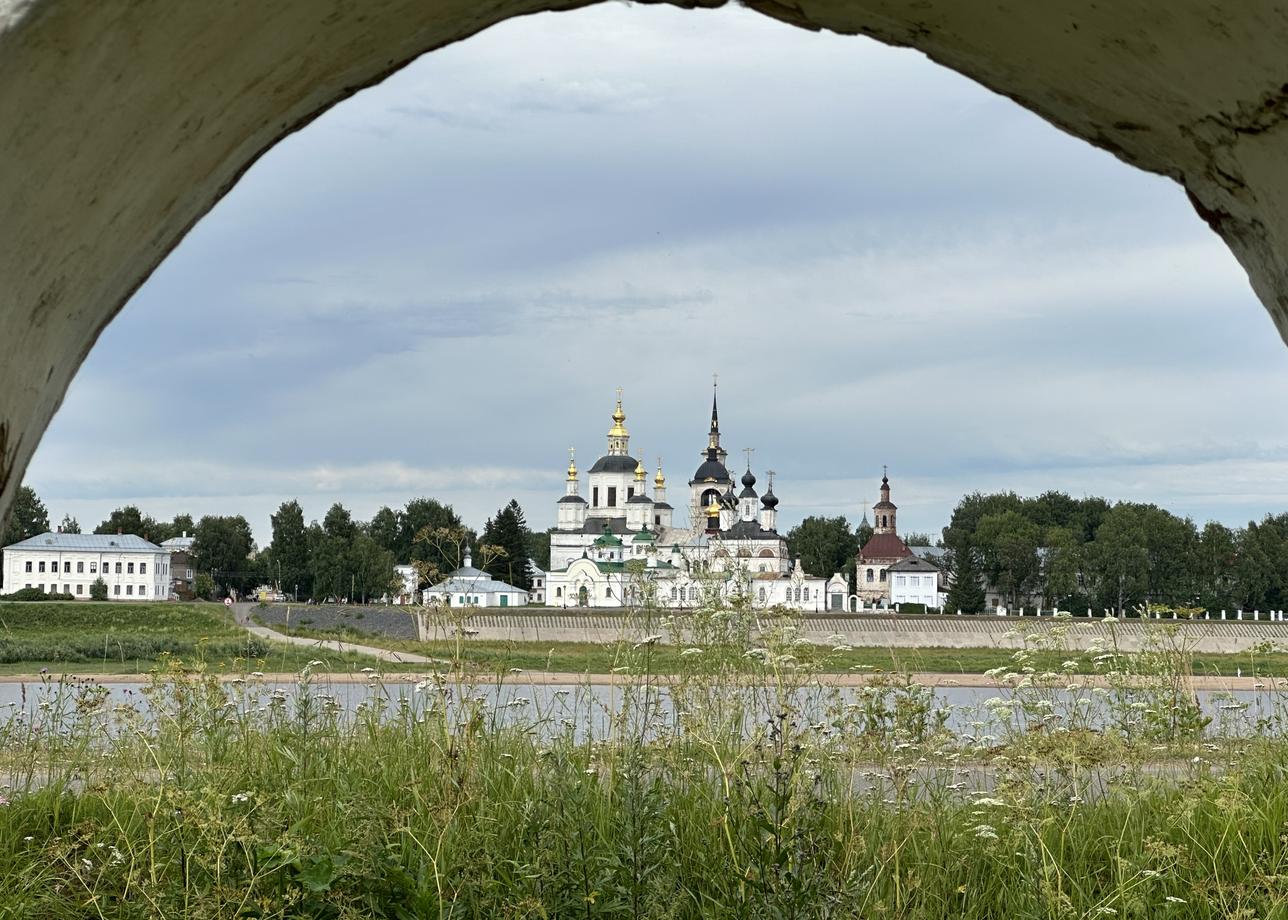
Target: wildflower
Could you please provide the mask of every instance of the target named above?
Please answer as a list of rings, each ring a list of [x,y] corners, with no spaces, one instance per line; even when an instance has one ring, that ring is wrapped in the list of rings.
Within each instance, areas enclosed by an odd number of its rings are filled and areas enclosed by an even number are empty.
[[[640,642],[635,644],[633,648],[637,649],[643,646],[650,646],[661,640],[664,637],[658,634],[654,634],[646,637]]]
[[[991,839],[995,840],[999,838],[994,828],[986,824],[979,824],[973,828],[976,837],[982,839]]]
[[[509,669],[509,673],[518,674],[523,672],[523,669],[517,667],[513,667]]]
[[[693,647],[685,648],[681,653],[681,657],[687,657],[692,655],[701,654],[703,650],[701,648]]]
[[[420,693],[424,691],[431,683],[427,680],[422,680],[415,684],[414,688],[414,692]]]
[[[321,660],[313,659],[308,663],[308,667],[316,667],[323,666],[324,662]]]
[[[232,804],[243,804],[249,800],[250,796],[249,792],[239,792],[231,796],[230,800]]]
[[[1168,903],[1181,904],[1185,904],[1188,902],[1186,900],[1181,898],[1168,895],[1164,900]]]
[[[361,673],[369,673],[367,674],[375,673],[376,669],[369,667],[365,667],[361,669]]]

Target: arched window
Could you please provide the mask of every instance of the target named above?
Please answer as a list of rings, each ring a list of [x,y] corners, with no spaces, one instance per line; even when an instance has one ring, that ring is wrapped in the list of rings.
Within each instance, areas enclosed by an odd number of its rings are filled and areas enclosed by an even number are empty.
[[[879,580],[884,583],[887,579],[887,574],[885,570],[882,570],[879,575]]]
[[[613,598],[613,592],[611,587],[606,588],[606,598]]]
[[[562,597],[562,587],[560,587],[556,589],[556,597]]]
[[[673,585],[670,591],[671,600],[676,602],[678,594],[678,588]]]
[[[698,591],[697,586],[691,585],[689,588],[689,601],[696,601],[698,597]]]
[[[883,514],[882,517],[882,526],[883,528],[888,526],[888,517]]]
[[[866,571],[866,582],[871,583],[874,581],[874,570],[869,567]]]
[[[762,602],[766,601],[766,591],[764,587],[760,587],[758,593],[758,600]]]
[[[809,600],[809,590],[807,587],[802,589],[803,597],[804,602]]]
[[[761,550],[757,555],[761,558],[774,558],[775,554],[773,550],[768,548],[766,548]]]

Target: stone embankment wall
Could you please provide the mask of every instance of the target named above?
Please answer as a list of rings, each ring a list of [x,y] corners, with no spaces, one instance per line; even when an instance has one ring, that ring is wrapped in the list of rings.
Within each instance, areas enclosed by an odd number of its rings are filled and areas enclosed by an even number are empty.
[[[1165,635],[1180,637],[1194,652],[1241,653],[1266,642],[1288,647],[1288,622],[1128,620],[1108,624],[1099,619],[1062,620],[1051,617],[1024,617],[863,614],[806,616],[798,623],[801,637],[818,644],[844,644],[857,647],[1019,648],[1025,644],[1020,632],[1045,632],[1060,624],[1073,623],[1066,644],[1070,649],[1086,649],[1097,639],[1112,641],[1123,651],[1139,651]],[[638,616],[617,613],[507,612],[480,612],[466,617],[462,623],[467,639],[536,642],[594,642],[639,641],[649,635],[671,636],[662,615]],[[291,605],[292,626],[308,618],[312,629],[329,629],[344,625],[366,634],[430,640],[454,637],[456,626],[445,615],[415,614],[411,608],[338,608]],[[284,607],[260,608],[259,618],[272,625],[286,622]],[[773,620],[760,623],[761,630],[773,628]]]

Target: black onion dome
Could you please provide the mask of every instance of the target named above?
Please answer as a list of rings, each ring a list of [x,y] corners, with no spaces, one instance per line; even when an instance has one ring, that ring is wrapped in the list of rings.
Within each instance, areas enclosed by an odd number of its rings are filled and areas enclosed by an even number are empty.
[[[761,498],[762,507],[767,510],[774,510],[779,502],[778,497],[773,493],[772,488]]]
[[[636,459],[625,455],[610,455],[601,456],[590,469],[588,473],[598,473],[602,472],[615,473],[634,473],[639,463]]]
[[[741,482],[743,486],[750,488],[754,486],[757,480],[753,473],[748,469],[741,478]]]
[[[693,477],[693,482],[705,482],[709,481],[721,484],[732,483],[727,469],[719,460],[708,457],[698,468]]]

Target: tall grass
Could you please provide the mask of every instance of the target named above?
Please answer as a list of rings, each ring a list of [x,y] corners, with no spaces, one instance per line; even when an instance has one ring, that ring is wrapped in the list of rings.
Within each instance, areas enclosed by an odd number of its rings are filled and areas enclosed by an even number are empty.
[[[271,687],[252,674],[230,687],[171,662],[133,699],[117,702],[92,683],[36,685],[0,730],[0,750],[11,787],[0,813],[0,915],[19,917],[511,917],[752,918],[1279,917],[1288,909],[1288,789],[1279,713],[1209,724],[1185,685],[1191,661],[1180,643],[1137,657],[1102,648],[1058,671],[1033,668],[1037,648],[1020,652],[997,677],[996,696],[971,712],[947,712],[939,698],[894,673],[851,693],[829,688],[799,663],[791,623],[770,635],[753,635],[736,611],[712,610],[687,629],[684,669],[664,686],[653,680],[657,638],[630,648],[619,666],[633,678],[622,688],[567,687],[543,693],[507,671],[479,681],[451,668],[413,683],[372,675],[356,708],[306,668],[292,687]],[[1098,693],[1072,676],[1090,660],[1103,676]]]

